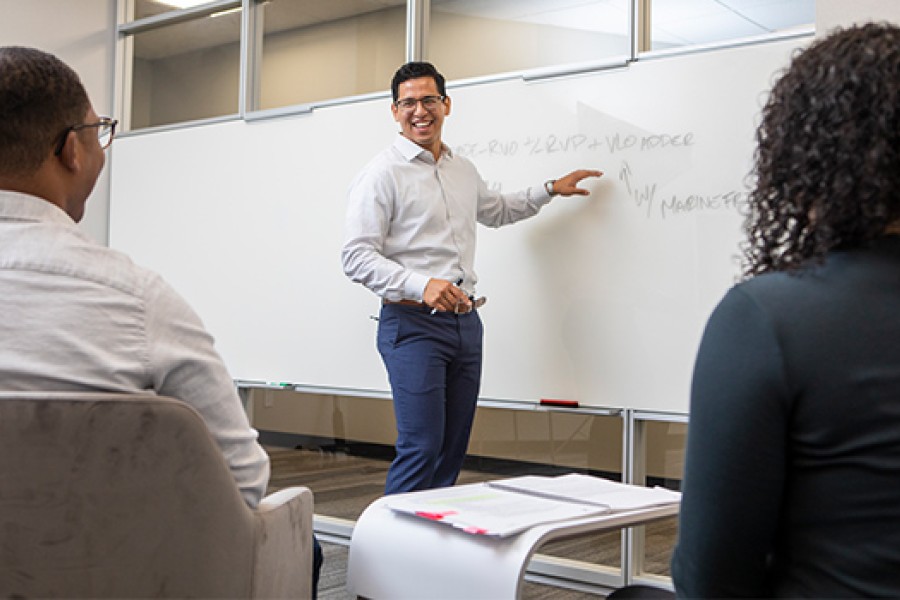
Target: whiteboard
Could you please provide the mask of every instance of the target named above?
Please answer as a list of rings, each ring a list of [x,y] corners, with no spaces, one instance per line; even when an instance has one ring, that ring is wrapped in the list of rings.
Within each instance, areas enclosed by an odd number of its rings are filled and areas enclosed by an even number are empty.
[[[542,398],[570,399],[588,405],[686,413],[693,360],[706,318],[724,292],[736,281],[742,212],[760,109],[774,78],[803,38],[635,62],[617,70],[532,82],[517,79],[451,87],[452,113],[445,121],[444,142],[473,160],[490,185],[508,191],[539,183],[577,168],[600,168],[606,176],[588,183],[590,198],[557,198],[534,219],[496,230],[480,227],[476,265],[478,293],[489,298],[481,313],[485,325],[483,399],[537,401]],[[386,98],[318,109],[309,114],[247,122],[238,120],[131,136],[116,141],[111,159],[110,245],[131,255],[138,263],[160,272],[198,311],[235,379],[296,384],[380,395],[390,390],[375,344],[379,299],[344,277],[340,263],[347,189],[354,175],[397,134]]]

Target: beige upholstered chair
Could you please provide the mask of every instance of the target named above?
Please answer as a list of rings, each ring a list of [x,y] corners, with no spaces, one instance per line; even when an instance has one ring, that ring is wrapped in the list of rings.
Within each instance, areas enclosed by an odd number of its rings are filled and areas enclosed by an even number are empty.
[[[295,486],[270,495],[253,511],[245,504],[218,448],[198,414],[183,402],[151,395],[0,392],[0,597],[134,598],[147,597],[208,598],[309,598],[311,585],[313,497],[309,489]]]

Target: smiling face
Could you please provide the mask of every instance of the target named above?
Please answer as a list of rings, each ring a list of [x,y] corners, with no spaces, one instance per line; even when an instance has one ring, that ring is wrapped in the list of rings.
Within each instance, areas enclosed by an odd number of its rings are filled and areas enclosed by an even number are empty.
[[[446,98],[432,109],[426,109],[422,102],[417,102],[413,108],[409,109],[398,108],[396,103],[391,105],[394,118],[401,126],[401,133],[406,137],[423,148],[432,152],[436,159],[440,154],[442,125],[445,117],[450,114],[450,99]],[[430,96],[440,96],[435,80],[431,77],[423,77],[406,80],[400,84],[398,90],[398,100],[411,99],[420,99]]]

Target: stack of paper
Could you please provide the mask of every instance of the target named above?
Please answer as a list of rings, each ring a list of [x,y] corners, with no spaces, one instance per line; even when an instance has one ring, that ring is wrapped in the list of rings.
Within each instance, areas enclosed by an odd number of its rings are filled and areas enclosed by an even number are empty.
[[[489,482],[488,486],[559,500],[605,507],[611,511],[631,510],[680,502],[680,493],[660,487],[651,488],[621,483],[598,477],[572,473],[556,477],[536,476],[526,476]]]
[[[527,476],[456,488],[452,487],[405,494],[390,497],[386,503],[392,510],[456,527],[468,533],[481,535],[508,536],[537,525],[618,511],[630,510],[679,503],[681,494],[661,488],[649,488],[618,483],[601,478],[577,474],[555,477]]]
[[[386,503],[392,510],[451,525],[471,534],[505,536],[520,532],[537,524],[565,520],[608,512],[606,508],[575,503],[561,502],[537,496],[509,491],[484,484],[462,488],[446,488],[393,497]]]

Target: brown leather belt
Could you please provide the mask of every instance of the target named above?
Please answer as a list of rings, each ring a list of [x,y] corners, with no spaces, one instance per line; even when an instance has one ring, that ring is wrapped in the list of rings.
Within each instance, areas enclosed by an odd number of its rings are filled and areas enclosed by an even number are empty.
[[[423,302],[411,300],[404,299],[396,301],[388,300],[384,300],[381,302],[385,305],[392,304],[397,304],[411,306],[427,307],[427,305]]]
[[[480,297],[478,298],[471,298],[472,304],[467,307],[461,304],[455,311],[445,311],[450,314],[467,314],[472,311],[483,306],[486,301],[486,297]],[[387,305],[394,304],[410,306],[414,306],[422,308],[429,309],[430,307],[423,302],[405,299],[395,301],[382,299],[382,304]]]

